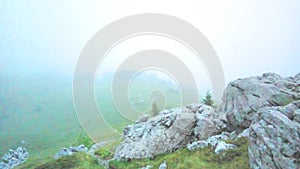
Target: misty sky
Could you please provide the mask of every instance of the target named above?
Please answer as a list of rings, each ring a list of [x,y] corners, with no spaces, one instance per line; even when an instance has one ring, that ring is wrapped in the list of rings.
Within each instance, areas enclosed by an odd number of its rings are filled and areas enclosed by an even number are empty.
[[[108,1],[44,1],[30,0],[24,1],[0,0],[0,73],[26,73],[30,74],[44,72],[52,72],[72,75],[78,58],[83,47],[92,36],[104,26],[116,20],[129,15],[144,13],[160,13],[172,15],[188,21],[199,29],[208,39],[215,49],[223,66],[226,82],[242,77],[261,74],[265,72],[275,72],[285,76],[293,75],[299,72],[300,54],[300,0],[264,0],[231,1],[221,2],[216,0],[203,2],[198,0],[188,1],[160,0],[142,1],[138,0],[118,1],[114,0]],[[177,49],[172,52],[181,56],[188,55],[188,51],[179,51],[175,44],[171,45],[167,40],[150,40],[146,43],[147,37],[126,42],[131,46],[121,47],[115,51],[115,55],[126,57],[128,53],[124,52],[125,48],[136,52],[142,49],[146,49],[153,45],[158,45],[167,50]],[[189,66],[196,68],[198,64],[189,61]],[[110,61],[108,63],[103,70],[108,70]]]

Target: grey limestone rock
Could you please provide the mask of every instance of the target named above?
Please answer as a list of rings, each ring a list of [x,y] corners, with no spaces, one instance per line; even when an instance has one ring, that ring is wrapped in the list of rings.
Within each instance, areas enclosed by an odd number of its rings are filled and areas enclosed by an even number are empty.
[[[300,87],[299,74],[293,77],[284,78],[274,73],[266,73],[261,76],[245,78],[246,79],[239,79],[230,83],[225,90],[222,98],[223,102],[221,106],[221,110],[226,114],[227,120],[227,126],[230,131],[237,131],[238,133],[249,127],[253,119],[253,115],[261,108],[265,107],[278,106],[284,106],[300,98]]]
[[[185,147],[189,143],[200,139],[205,139],[221,131],[226,128],[222,121],[222,115],[209,106],[201,104],[192,104],[190,105],[160,112],[157,116],[150,118],[145,122],[141,121],[137,121],[137,122],[124,128],[123,133],[124,140],[116,149],[115,157],[118,159],[131,159],[152,158],[157,155],[168,152],[172,152],[181,147]]]
[[[60,151],[55,154],[54,159],[57,159],[64,156],[69,156],[75,154],[73,153],[82,152],[87,152],[88,150],[84,145],[80,145],[77,147],[61,148]]]
[[[300,124],[297,118],[297,114],[300,109],[300,100],[283,107],[271,107],[261,108],[255,116],[253,123],[249,129],[249,140],[250,144],[248,148],[251,168],[270,168],[279,169],[283,168],[296,169],[300,168]]]
[[[11,169],[26,161],[28,157],[29,153],[28,152],[25,148],[21,147],[19,147],[15,150],[10,149],[2,158],[0,162],[0,168],[3,169]]]

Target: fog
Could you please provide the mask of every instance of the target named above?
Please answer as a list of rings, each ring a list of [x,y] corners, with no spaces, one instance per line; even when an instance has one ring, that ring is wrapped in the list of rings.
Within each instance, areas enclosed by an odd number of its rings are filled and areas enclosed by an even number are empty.
[[[83,47],[92,36],[104,26],[116,20],[126,16],[142,13],[162,13],[172,15],[188,21],[199,29],[208,39],[216,50],[223,67],[226,83],[240,77],[262,74],[264,72],[275,72],[284,76],[293,75],[299,72],[300,55],[300,32],[300,2],[295,0],[281,1],[246,1],[240,2],[232,1],[222,2],[216,1],[204,2],[196,0],[187,2],[168,0],[163,2],[156,0],[145,2],[131,0],[126,2],[112,1],[107,2],[99,1],[92,1],[88,3],[81,1],[64,2],[58,1],[11,1],[5,0],[0,2],[0,68],[1,74],[24,74],[29,76],[35,74],[53,73],[72,76],[74,72],[77,60]],[[141,43],[137,41],[132,44],[137,52],[141,49],[146,49],[151,43]],[[184,52],[178,57],[184,57]]]
[[[30,157],[35,157],[39,161],[45,157],[50,158],[62,147],[68,147],[74,143],[78,144],[78,138],[83,138],[84,131],[82,127],[87,127],[79,123],[79,116],[80,112],[87,117],[87,121],[91,120],[101,126],[97,127],[90,125],[93,130],[100,133],[109,134],[107,124],[115,131],[121,132],[124,126],[128,125],[131,115],[136,111],[119,111],[120,107],[131,108],[145,114],[151,109],[154,98],[158,98],[157,105],[161,110],[181,106],[183,102],[181,88],[176,78],[165,76],[169,74],[160,74],[156,71],[142,72],[144,76],[133,79],[128,86],[128,90],[124,91],[123,86],[114,88],[118,95],[113,95],[113,88],[110,82],[119,65],[131,55],[142,50],[153,49],[158,49],[166,51],[178,57],[191,71],[198,87],[198,101],[202,100],[205,93],[212,88],[205,67],[187,47],[172,39],[160,36],[142,36],[131,38],[119,44],[108,53],[102,64],[99,64],[94,85],[87,85],[78,80],[77,89],[86,89],[82,93],[72,90],[75,68],[81,52],[89,40],[103,27],[126,16],[144,13],[158,13],[172,15],[191,23],[205,35],[215,50],[222,65],[226,83],[239,78],[259,75],[265,72],[274,72],[284,76],[294,75],[300,72],[299,66],[300,60],[300,0],[264,0],[227,1],[221,2],[217,0],[208,1],[192,0],[188,1],[166,0],[153,0],[149,1],[133,0],[119,1],[115,0],[105,1],[99,0],[83,1],[23,0],[18,1],[10,0],[0,0],[0,157],[10,149],[23,145],[30,151]],[[97,105],[95,114],[101,116],[91,116],[93,106],[82,107],[83,111],[78,111],[78,105],[90,105],[94,100]],[[127,94],[130,105],[118,96]],[[188,94],[193,96],[197,94],[194,90],[186,90]],[[74,94],[79,94],[80,102],[76,104]],[[124,71],[120,79],[131,72]],[[157,95],[151,95],[157,93],[158,89],[162,92]],[[114,104],[119,100],[121,106]],[[126,116],[121,113],[127,112]]]

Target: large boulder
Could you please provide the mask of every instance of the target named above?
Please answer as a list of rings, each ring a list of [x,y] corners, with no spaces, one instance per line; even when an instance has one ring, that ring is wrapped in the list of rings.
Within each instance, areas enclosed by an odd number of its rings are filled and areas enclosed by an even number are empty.
[[[221,132],[226,127],[222,121],[223,115],[214,111],[215,110],[209,106],[201,104],[195,104],[163,111],[157,116],[143,120],[139,120],[135,123],[124,128],[123,133],[124,140],[116,149],[115,157],[118,159],[132,159],[151,158],[159,154],[173,151],[181,147],[185,147],[190,142],[201,139],[206,139],[211,136]]]
[[[266,73],[261,76],[255,77],[251,77],[243,79],[239,79],[230,83],[227,87],[224,92],[222,105],[220,107],[221,111],[225,113],[227,118],[227,126],[230,131],[235,131],[240,132],[249,127],[252,121],[254,115],[259,109],[263,107],[278,106],[283,106],[288,104],[295,100],[300,99],[300,73],[293,77],[283,78],[276,74],[272,73]]]
[[[255,116],[252,124],[249,129],[249,140],[250,144],[248,148],[251,168],[255,169],[257,168],[288,169],[296,169],[300,168],[300,121],[299,117],[300,113],[300,100],[283,107],[268,107],[260,109]]]

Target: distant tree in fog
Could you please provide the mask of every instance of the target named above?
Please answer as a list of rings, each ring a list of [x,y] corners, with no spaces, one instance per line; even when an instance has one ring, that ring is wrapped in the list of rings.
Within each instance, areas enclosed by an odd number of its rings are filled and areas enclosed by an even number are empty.
[[[155,100],[152,100],[151,103],[151,111],[153,116],[157,116],[159,112],[159,110],[157,104]]]

